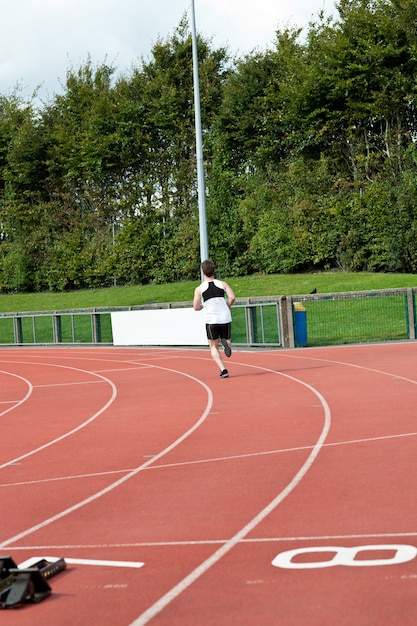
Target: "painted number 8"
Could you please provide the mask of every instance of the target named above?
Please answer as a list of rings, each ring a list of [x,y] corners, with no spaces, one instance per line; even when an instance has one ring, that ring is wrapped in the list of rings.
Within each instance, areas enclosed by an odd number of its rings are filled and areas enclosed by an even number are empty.
[[[301,548],[283,552],[277,555],[272,562],[272,566],[288,569],[311,569],[331,567],[339,565],[359,567],[389,565],[405,563],[414,559],[417,554],[417,550],[416,546],[396,544],[383,544],[381,545],[370,545],[351,547],[339,547],[330,546],[306,548]],[[333,554],[333,556],[324,560],[319,559],[312,561],[293,561],[296,557],[312,553],[321,554]],[[363,558],[356,559],[360,552],[368,552],[379,551],[389,551],[391,555],[386,558]]]

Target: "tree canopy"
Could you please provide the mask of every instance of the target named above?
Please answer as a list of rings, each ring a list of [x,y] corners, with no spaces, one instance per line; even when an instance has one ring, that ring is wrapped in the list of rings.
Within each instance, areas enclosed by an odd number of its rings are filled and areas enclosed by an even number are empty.
[[[414,26],[415,0],[340,0],[337,18],[325,19],[320,13],[304,32],[290,27],[278,31],[269,49],[232,59],[227,48],[215,48],[211,40],[198,36],[201,107],[206,180],[209,251],[221,274],[235,275],[257,272],[317,271],[339,268],[354,271],[417,271],[417,111],[417,32]],[[191,38],[185,17],[171,36],[154,44],[150,57],[123,75],[116,75],[116,67],[87,60],[78,68],[69,67],[63,92],[45,104],[23,101],[18,92],[0,96],[0,290],[60,290],[132,283],[165,282],[199,278],[199,238]]]

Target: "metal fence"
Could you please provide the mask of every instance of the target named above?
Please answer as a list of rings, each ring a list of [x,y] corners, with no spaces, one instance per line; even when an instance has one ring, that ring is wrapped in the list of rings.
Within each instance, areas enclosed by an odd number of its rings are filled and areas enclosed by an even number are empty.
[[[110,313],[93,309],[78,310],[10,313],[0,313],[0,345],[34,345],[69,344],[113,344]]]
[[[416,289],[393,289],[392,290],[370,291],[333,294],[326,294],[304,298],[294,298],[293,302],[304,308],[307,322],[307,337],[308,345],[316,346],[403,340],[414,340],[416,336]]]
[[[317,346],[416,339],[416,288],[306,295],[265,297],[238,299],[233,309],[232,339],[235,346],[286,347]],[[191,303],[152,304],[133,307],[116,307],[57,311],[0,313],[0,345],[112,344],[111,311],[143,310],[192,306]]]

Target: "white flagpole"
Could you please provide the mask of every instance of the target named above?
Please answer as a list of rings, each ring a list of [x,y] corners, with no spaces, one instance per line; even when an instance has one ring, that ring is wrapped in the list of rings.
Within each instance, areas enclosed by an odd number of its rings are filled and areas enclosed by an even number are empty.
[[[205,189],[204,170],[202,138],[201,119],[200,93],[199,86],[198,58],[197,47],[196,26],[194,0],[191,0],[192,16],[191,24],[192,28],[193,73],[194,85],[194,98],[195,120],[196,142],[197,174],[199,215],[200,239],[200,251],[201,261],[208,259],[208,244],[205,199]]]

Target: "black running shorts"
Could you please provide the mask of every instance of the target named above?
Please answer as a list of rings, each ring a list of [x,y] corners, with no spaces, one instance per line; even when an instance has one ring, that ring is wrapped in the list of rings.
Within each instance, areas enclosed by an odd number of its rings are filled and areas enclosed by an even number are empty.
[[[210,340],[218,340],[219,338],[224,339],[231,339],[231,322],[223,324],[206,324],[206,328],[207,338]]]

